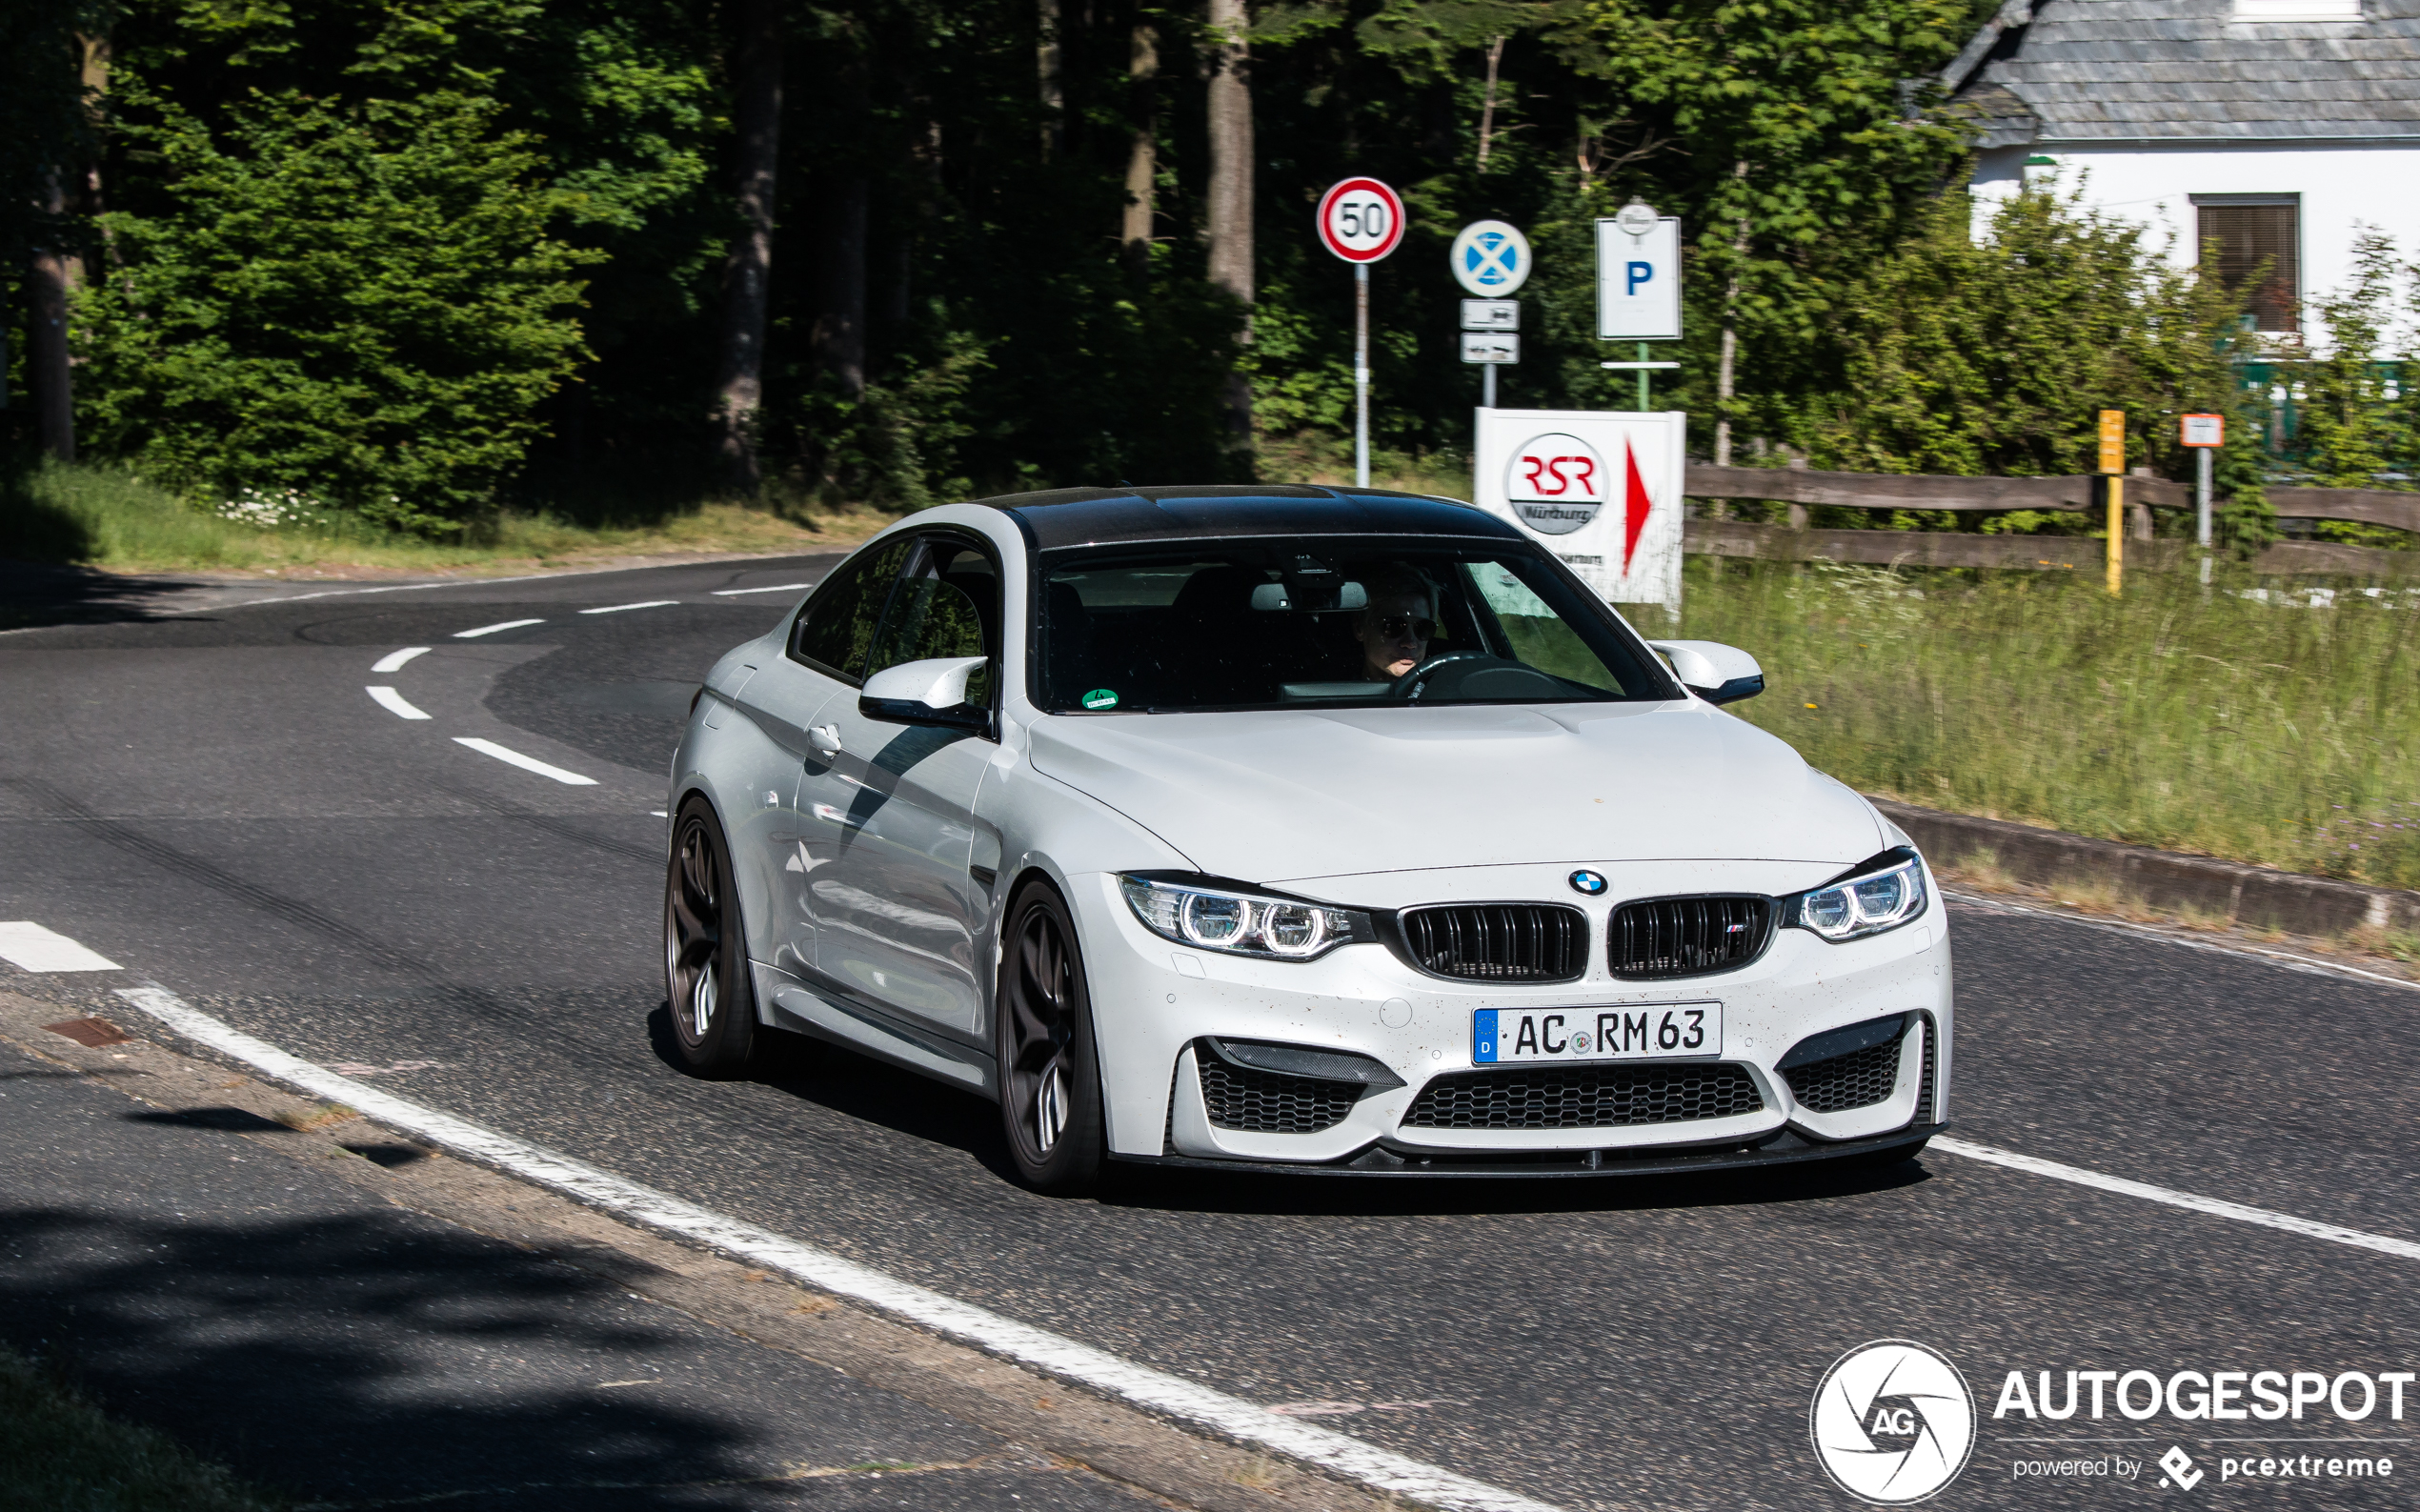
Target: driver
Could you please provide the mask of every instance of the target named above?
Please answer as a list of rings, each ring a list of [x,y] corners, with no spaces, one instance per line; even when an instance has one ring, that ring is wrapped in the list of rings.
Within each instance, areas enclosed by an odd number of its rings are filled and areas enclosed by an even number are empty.
[[[1353,633],[1362,651],[1362,680],[1393,683],[1426,660],[1428,643],[1436,635],[1433,596],[1427,584],[1408,567],[1390,563],[1365,574],[1361,579],[1367,600],[1356,622]]]

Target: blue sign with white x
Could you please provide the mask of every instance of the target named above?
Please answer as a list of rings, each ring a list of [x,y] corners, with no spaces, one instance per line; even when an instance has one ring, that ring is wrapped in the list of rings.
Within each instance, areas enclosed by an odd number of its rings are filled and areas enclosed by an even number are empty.
[[[1530,273],[1531,251],[1522,232],[1504,222],[1489,220],[1473,223],[1463,228],[1453,244],[1450,254],[1452,270],[1459,283],[1473,295],[1502,297],[1514,293]]]

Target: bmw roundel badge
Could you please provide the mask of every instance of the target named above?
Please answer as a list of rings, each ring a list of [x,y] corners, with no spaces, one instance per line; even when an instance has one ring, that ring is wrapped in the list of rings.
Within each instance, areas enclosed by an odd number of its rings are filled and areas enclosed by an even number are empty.
[[[1568,878],[1569,884],[1576,892],[1592,897],[1602,895],[1607,891],[1608,883],[1604,876],[1594,871],[1583,869],[1572,872]]]

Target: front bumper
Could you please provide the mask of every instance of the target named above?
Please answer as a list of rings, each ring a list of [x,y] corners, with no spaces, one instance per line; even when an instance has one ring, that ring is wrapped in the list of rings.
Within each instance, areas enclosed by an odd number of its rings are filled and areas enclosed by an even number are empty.
[[[1799,930],[1782,930],[1755,962],[1724,974],[1655,983],[1614,979],[1603,971],[1602,944],[1609,913],[1623,899],[1699,890],[1785,892],[1809,884],[1802,865],[1642,862],[1614,868],[1607,897],[1584,901],[1593,944],[1588,974],[1574,983],[1513,987],[1433,978],[1377,944],[1346,945],[1313,962],[1265,961],[1178,947],[1141,926],[1106,873],[1070,878],[1097,1018],[1112,1157],[1379,1174],[1603,1174],[1607,1169],[1671,1170],[1785,1163],[1918,1143],[1946,1120],[1955,1033],[1949,948],[1939,896],[1925,917],[1886,935],[1837,946]],[[1755,1085],[1754,1107],[1716,1116],[1581,1127],[1433,1127],[1404,1121],[1433,1079],[1474,1071],[1469,1025],[1475,1009],[1614,1008],[1709,998],[1724,1003],[1724,1040],[1719,1060],[1622,1062],[1623,1071],[1734,1067]],[[1403,1086],[1361,1094],[1332,1125],[1291,1131],[1221,1126],[1205,1103],[1200,1063],[1205,1037],[1307,1047],[1366,1057],[1382,1063]],[[1892,1015],[1912,1015],[1886,1099],[1829,1112],[1802,1103],[1778,1062],[1806,1037]],[[1563,866],[1486,868],[1495,897],[1569,899]],[[1336,897],[1343,906],[1401,906],[1395,900]],[[1397,888],[1442,887],[1443,877],[1405,879]]]
[[[1432,1179],[1463,1178],[1513,1179],[1644,1177],[1794,1166],[1843,1159],[1882,1158],[1898,1151],[1912,1159],[1932,1137],[1947,1130],[1945,1123],[1922,1123],[1877,1137],[1832,1142],[1810,1141],[1785,1130],[1761,1144],[1710,1149],[1644,1148],[1633,1151],[1497,1157],[1402,1155],[1381,1144],[1346,1160],[1322,1162],[1211,1159],[1174,1155],[1153,1156],[1111,1155],[1112,1160],[1141,1165],[1217,1171],[1252,1171],[1304,1175]]]

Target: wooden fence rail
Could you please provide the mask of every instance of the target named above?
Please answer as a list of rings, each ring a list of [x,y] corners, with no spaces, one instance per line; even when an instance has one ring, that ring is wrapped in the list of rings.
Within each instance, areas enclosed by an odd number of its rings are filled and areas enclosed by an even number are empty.
[[[2088,537],[1807,528],[1805,507],[1817,505],[1902,510],[2093,512],[2105,507],[2105,479],[2093,474],[2044,477],[1978,477],[1863,474],[1690,465],[1684,490],[1691,498],[1772,500],[1793,505],[1790,526],[1694,518],[1686,523],[1684,549],[1694,553],[1784,560],[1825,559],[1863,564],[2058,570],[2099,569],[2104,547]],[[2420,492],[2271,488],[2266,494],[2279,517],[2356,521],[2420,534]],[[2271,544],[2251,564],[2258,573],[2380,576],[2420,572],[2420,552],[2389,551],[2327,542],[2291,540]],[[2187,510],[2193,502],[2189,487],[2162,478],[2126,477],[2125,497],[2128,504]],[[2190,557],[2184,542],[2138,539],[2128,542],[2128,561],[2151,571],[2179,565]]]
[[[1803,505],[1987,512],[2023,510],[2091,512],[2104,506],[2103,478],[2094,474],[2038,477],[1980,477],[1857,474],[1791,469],[1725,468],[1690,465],[1684,491],[1689,497],[1758,499]],[[2266,494],[2279,517],[2344,520],[2384,525],[2420,534],[2420,493],[2346,489],[2271,488]],[[2157,508],[2190,509],[2193,503],[2191,487],[2166,479],[2129,476],[2124,480],[2127,501]]]

